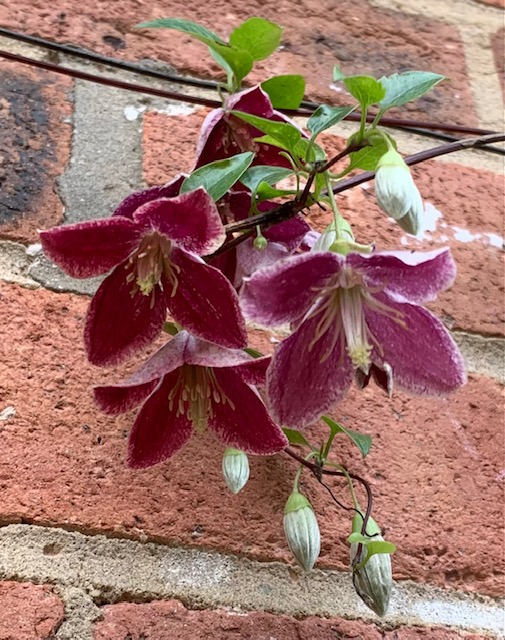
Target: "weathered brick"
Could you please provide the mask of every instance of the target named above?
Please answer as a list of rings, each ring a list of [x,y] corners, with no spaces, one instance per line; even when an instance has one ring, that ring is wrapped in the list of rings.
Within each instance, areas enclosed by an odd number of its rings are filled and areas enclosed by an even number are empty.
[[[53,637],[63,619],[64,609],[62,601],[49,586],[27,583],[9,582],[0,582],[0,640],[48,640]]]
[[[497,72],[499,77],[503,92],[505,97],[505,47],[504,43],[505,33],[505,28],[502,28],[492,37],[491,44],[493,50]],[[505,0],[500,1],[505,2]]]
[[[302,640],[455,640],[463,638],[467,640],[485,640],[483,636],[433,628],[401,627],[392,631],[385,631],[376,625],[341,619],[322,619],[314,617],[299,620],[285,615],[274,615],[263,612],[245,612],[225,610],[188,610],[179,601],[171,600],[138,605],[125,603],[103,607],[101,620],[95,624],[93,640],[140,640],[151,637],[160,640],[171,640],[175,638],[182,640],[267,640],[291,640],[295,638]]]
[[[40,290],[32,292],[13,285],[1,285],[0,325],[8,338],[0,343],[0,410],[13,406],[16,415],[0,422],[3,454],[0,460],[0,522],[28,522],[57,524],[61,526],[222,550],[262,560],[291,561],[282,533],[282,509],[291,489],[295,465],[284,456],[251,460],[251,480],[237,497],[228,494],[220,474],[222,446],[210,433],[194,437],[186,448],[167,463],[140,472],[125,468],[126,436],[135,414],[112,418],[98,413],[90,397],[91,385],[120,380],[133,366],[109,373],[86,364],[81,335],[86,298]],[[333,415],[346,425],[373,435],[373,451],[364,461],[344,438],[339,444],[339,455],[352,471],[365,475],[373,484],[376,517],[399,547],[394,566],[396,578],[407,578],[494,594],[502,593],[503,560],[500,534],[503,474],[502,390],[494,381],[473,376],[467,386],[446,401],[412,398],[396,392],[391,402],[372,387],[361,393],[353,390]],[[346,541],[350,526],[348,516],[329,502],[327,494],[307,477],[302,481],[320,516],[323,544],[320,567],[346,569],[348,553]],[[251,343],[266,353],[273,346],[266,335],[257,333]],[[313,427],[306,434],[317,445],[323,427]],[[340,482],[335,491],[344,491]]]
[[[202,77],[223,77],[203,45],[184,35],[160,30],[133,31],[131,27],[142,21],[163,17],[175,16],[196,21],[226,37],[243,20],[254,15],[277,20],[284,28],[283,46],[272,59],[258,65],[251,77],[253,82],[275,74],[301,73],[307,76],[309,97],[340,102],[346,100],[344,96],[329,89],[334,63],[340,63],[346,73],[371,73],[379,76],[409,69],[435,70],[451,79],[404,112],[414,118],[473,124],[477,121],[465,65],[464,49],[457,28],[420,15],[407,15],[397,11],[378,8],[363,0],[341,0],[336,10],[334,0],[307,0],[294,6],[290,0],[252,0],[246,4],[238,0],[231,0],[224,9],[222,4],[176,1],[171,2],[169,10],[157,6],[141,9],[135,0],[126,0],[120,3],[94,1],[79,5],[66,1],[50,11],[42,0],[21,0],[0,8],[0,20],[3,25],[30,33],[35,33],[129,59],[150,58],[166,62],[182,72]],[[458,109],[453,108],[456,95]]]
[[[23,65],[3,61],[0,73],[1,94],[0,105],[0,237],[27,243],[37,241],[37,229],[53,226],[63,219],[63,205],[57,194],[56,180],[68,162],[71,134],[70,124],[66,121],[72,110],[67,94],[72,82],[67,78],[55,78],[44,71],[35,70]]]

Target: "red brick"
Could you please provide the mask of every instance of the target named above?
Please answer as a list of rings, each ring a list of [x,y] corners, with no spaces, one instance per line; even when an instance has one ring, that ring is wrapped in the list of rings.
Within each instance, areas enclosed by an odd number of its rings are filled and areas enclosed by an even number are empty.
[[[282,532],[283,505],[290,493],[295,466],[284,456],[251,460],[251,481],[237,497],[228,494],[220,474],[222,446],[209,434],[194,437],[186,448],[170,461],[141,472],[125,468],[126,435],[133,422],[133,413],[114,419],[97,412],[90,397],[91,385],[121,379],[132,366],[113,372],[100,371],[86,363],[81,340],[82,322],[87,302],[83,297],[1,285],[0,325],[8,338],[0,346],[0,408],[15,407],[16,415],[1,423],[2,455],[0,462],[0,523],[25,521],[187,545],[245,555],[258,560],[291,561]],[[375,491],[375,515],[399,548],[394,564],[396,576],[498,595],[503,591],[503,561],[501,532],[503,469],[502,388],[487,378],[473,377],[467,386],[448,400],[418,399],[396,393],[391,402],[374,388],[352,392],[333,414],[347,426],[372,434],[375,445],[365,462],[343,437],[337,453],[352,471],[369,477]],[[319,566],[342,569],[347,567],[349,518],[329,501],[326,493],[307,477],[302,481],[319,515],[324,545]],[[266,337],[253,339],[252,344],[265,351],[272,346]],[[322,428],[314,427],[307,436],[318,444]]]
[[[75,44],[108,54],[131,59],[150,58],[167,62],[181,72],[208,77],[223,77],[203,45],[183,35],[159,30],[133,31],[131,27],[140,22],[161,17],[175,16],[196,21],[226,37],[240,22],[251,16],[261,16],[278,21],[284,28],[283,47],[271,60],[257,65],[257,71],[251,75],[254,82],[274,74],[301,73],[307,76],[309,97],[341,102],[345,98],[329,90],[334,63],[340,63],[346,73],[370,73],[379,76],[409,69],[437,71],[451,79],[405,112],[413,117],[469,124],[478,124],[466,70],[463,45],[455,27],[419,15],[413,16],[374,7],[365,0],[340,0],[337,11],[334,0],[307,0],[302,4],[294,4],[289,0],[252,0],[246,4],[239,0],[231,0],[227,4],[192,2],[174,0],[169,7],[158,4],[140,6],[136,0],[126,0],[122,3],[93,1],[77,4],[67,0],[52,8],[42,0],[21,0],[0,8],[0,22],[5,26]],[[453,108],[455,94],[457,98],[457,109]]]
[[[270,640],[291,640],[295,638],[302,640],[453,640],[464,638],[468,640],[486,640],[483,636],[432,628],[401,627],[393,631],[384,631],[374,624],[338,619],[323,619],[312,617],[300,620],[284,615],[274,615],[263,612],[240,612],[225,610],[210,610],[196,611],[186,609],[179,601],[170,600],[137,605],[125,603],[103,607],[102,620],[95,625],[93,640],[141,640],[145,638],[155,638],[159,640],[195,640]]]
[[[493,6],[499,8],[505,8],[505,0],[473,0],[479,3],[488,5]]]
[[[63,603],[48,585],[36,585],[29,583],[7,582],[0,582],[0,640],[47,640],[53,637],[62,621],[64,614]]]
[[[72,84],[69,78],[57,77],[42,70],[35,70],[23,65],[2,61],[0,76],[2,91],[0,101],[0,237],[27,243],[37,241],[37,229],[53,226],[63,219],[63,205],[57,194],[55,180],[63,171],[68,161],[71,135],[71,126],[64,120],[72,113],[67,94]]]

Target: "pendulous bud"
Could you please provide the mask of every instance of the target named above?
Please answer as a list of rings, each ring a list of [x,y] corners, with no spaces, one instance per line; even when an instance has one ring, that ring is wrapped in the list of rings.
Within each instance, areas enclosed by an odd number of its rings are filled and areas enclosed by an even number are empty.
[[[320,534],[317,520],[312,507],[308,499],[297,491],[293,491],[288,500],[285,506],[284,515],[284,530],[286,539],[290,549],[300,566],[307,572],[312,569],[320,553]]]
[[[421,196],[413,180],[410,170],[399,153],[391,149],[380,158],[377,166],[375,178],[375,190],[377,201],[381,209],[391,217],[409,234],[416,235],[422,230],[422,222],[424,209]]]
[[[222,470],[224,479],[227,486],[232,493],[236,494],[244,487],[248,480],[250,472],[249,464],[247,455],[242,451],[231,448],[227,448],[224,453],[222,463]]]
[[[253,243],[253,247],[258,251],[263,251],[267,248],[268,244],[268,240],[262,235],[258,235],[254,240]]]
[[[391,558],[389,553],[374,553],[363,566],[359,566],[365,559],[368,552],[367,545],[353,542],[350,551],[351,567],[353,571],[353,583],[356,591],[366,605],[378,615],[382,617],[387,613],[393,581],[392,576]],[[384,538],[380,534],[380,529],[371,516],[367,523],[367,538],[372,542],[384,542]],[[354,533],[360,533],[363,520],[362,514],[356,514],[353,520],[352,529]]]

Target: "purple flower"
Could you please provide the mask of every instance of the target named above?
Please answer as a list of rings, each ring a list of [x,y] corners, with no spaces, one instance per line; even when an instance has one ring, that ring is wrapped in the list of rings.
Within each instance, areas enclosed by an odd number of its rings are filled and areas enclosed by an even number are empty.
[[[344,256],[324,251],[301,255],[257,272],[244,284],[241,297],[242,308],[247,317],[266,326],[272,326],[290,323],[296,329],[275,351],[267,376],[267,393],[274,419],[289,426],[303,426],[316,419],[344,396],[352,381],[355,370],[360,370],[361,387],[371,371],[376,375],[382,370],[381,386],[390,391],[393,378],[399,388],[415,394],[442,395],[452,391],[465,382],[464,363],[456,345],[440,320],[418,304],[434,299],[439,291],[451,285],[455,275],[455,266],[448,249],[427,253],[377,253],[367,256],[354,253]]]
[[[262,143],[255,142],[254,139],[263,136],[262,132],[229,112],[234,110],[276,121],[293,123],[281,113],[274,110],[268,96],[259,85],[228,97],[225,107],[214,110],[209,113],[202,125],[201,133],[196,150],[195,169],[214,161],[226,158],[247,151],[255,151],[254,165],[262,165],[291,167],[291,163],[279,153],[283,150],[274,146]]]
[[[209,426],[226,445],[252,454],[267,455],[279,452],[287,445],[287,440],[281,429],[271,419],[254,385],[263,382],[269,358],[253,359],[243,351],[221,347],[204,341],[182,330],[163,347],[137,372],[122,384],[95,387],[95,398],[99,406],[109,414],[123,413],[143,402],[129,437],[128,464],[133,467],[140,468],[151,466],[169,458],[187,442],[195,427],[200,432]]]
[[[239,348],[246,345],[247,337],[236,294],[232,286],[219,270],[204,263],[200,256],[211,252],[221,245],[225,237],[224,228],[215,204],[203,188],[177,196],[182,178],[178,178],[166,187],[157,187],[133,194],[122,203],[111,217],[52,229],[41,233],[41,240],[45,253],[68,274],[81,279],[104,274],[113,269],[100,286],[90,304],[85,325],[85,343],[89,360],[95,365],[109,365],[118,363],[154,340],[161,331],[168,310],[176,322],[201,337],[226,347]]]

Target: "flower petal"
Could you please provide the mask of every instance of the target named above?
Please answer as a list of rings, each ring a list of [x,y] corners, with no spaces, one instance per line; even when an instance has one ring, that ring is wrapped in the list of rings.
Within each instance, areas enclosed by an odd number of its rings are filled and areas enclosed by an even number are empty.
[[[247,345],[247,337],[244,320],[240,312],[237,295],[231,284],[220,271],[180,249],[173,249],[172,260],[180,269],[178,276],[178,285],[173,296],[171,284],[163,280],[167,306],[175,320],[186,329],[199,337],[226,347],[241,348]]]
[[[310,227],[300,214],[297,214],[294,218],[272,226],[264,232],[264,236],[271,242],[278,242],[283,244],[291,251],[293,251],[299,247],[306,235],[310,231]]]
[[[160,379],[156,379],[146,383],[135,385],[129,385],[128,384],[95,386],[93,390],[95,402],[102,411],[110,415],[116,415],[127,412],[145,400],[158,385]]]
[[[127,258],[139,242],[141,230],[136,224],[124,217],[117,217],[90,221],[71,225],[57,227],[40,233],[41,242],[45,254],[68,274],[76,278],[86,278],[104,274]]]
[[[170,182],[163,186],[157,186],[132,193],[119,204],[112,214],[112,216],[123,216],[132,219],[135,211],[141,206],[148,202],[162,198],[172,198],[179,194],[180,188],[186,176],[185,174],[179,174]]]
[[[271,419],[266,408],[257,392],[243,381],[235,372],[228,369],[214,369],[217,381],[230,402],[213,403],[213,414],[209,419],[209,425],[226,445],[239,449],[245,452],[260,455],[269,455],[279,452],[287,446],[288,442],[282,430]]]
[[[384,285],[387,292],[412,302],[427,302],[435,299],[439,291],[447,289],[453,283],[456,273],[456,267],[449,249],[444,249],[428,252],[381,252],[366,256],[351,253],[347,258],[347,264],[354,267],[366,275],[367,282],[371,285]]]
[[[100,366],[113,365],[123,361],[152,342],[160,334],[166,315],[166,304],[160,288],[156,286],[150,295],[143,295],[138,289],[133,295],[134,283],[126,279],[134,267],[126,262],[117,267],[103,282],[90,303],[85,323],[84,338],[88,358],[91,363]]]
[[[242,349],[235,349],[229,348],[215,344],[199,338],[190,334],[186,331],[182,331],[178,336],[186,335],[186,346],[184,352],[184,363],[199,366],[217,368],[235,367],[246,363],[255,362],[254,358]]]
[[[130,434],[128,444],[128,465],[133,468],[145,468],[159,463],[169,458],[181,448],[189,439],[192,433],[192,426],[185,414],[177,415],[175,410],[169,410],[169,394],[175,385],[179,375],[179,371],[174,371],[163,378],[159,386],[146,401],[139,413]]]
[[[314,289],[322,286],[334,275],[339,271],[343,260],[341,256],[327,252],[314,253],[296,256],[255,272],[251,278],[246,280],[243,285],[240,298],[242,310],[247,317],[266,326],[275,326],[296,320],[305,314],[312,305],[317,294]]]
[[[257,250],[254,246],[252,238],[249,238],[236,247],[236,269],[234,281],[234,287],[238,290],[245,278],[250,276],[259,269],[271,266],[280,260],[287,258],[291,254],[284,245],[277,242],[268,242],[267,246],[261,250]]]
[[[466,382],[466,377],[464,361],[454,341],[440,320],[424,308],[413,304],[397,302],[386,294],[382,293],[375,296],[384,304],[402,314],[406,327],[402,327],[396,321],[385,315],[365,307],[365,313],[367,322],[370,330],[381,347],[382,353],[376,346],[371,357],[382,368],[384,361],[391,366],[394,385],[414,394],[440,396],[451,392]]]
[[[136,210],[133,218],[143,225],[149,226],[173,241],[181,248],[202,255],[211,252],[219,247],[225,240],[225,231],[217,208],[212,199],[202,187],[193,191],[171,198],[161,198],[147,203]]]
[[[314,421],[341,399],[351,384],[353,377],[351,362],[345,350],[345,343],[340,336],[334,344],[336,327],[325,332],[317,341],[313,342],[320,316],[316,315],[305,320],[293,334],[279,345],[272,358],[272,362],[267,374],[267,395],[273,418],[280,424],[291,427],[302,427]]]

